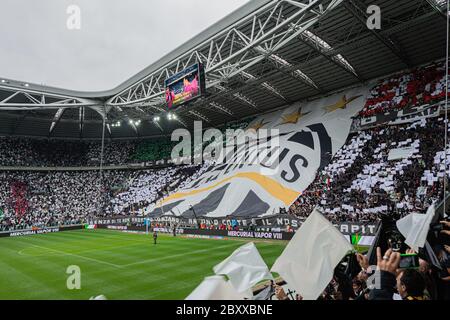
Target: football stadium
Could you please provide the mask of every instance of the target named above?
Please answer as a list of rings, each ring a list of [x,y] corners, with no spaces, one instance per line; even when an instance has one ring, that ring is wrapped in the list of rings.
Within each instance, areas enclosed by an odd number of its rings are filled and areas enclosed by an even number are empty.
[[[449,0],[264,0],[208,2],[212,7],[199,6],[200,1],[172,1],[174,8],[186,5],[185,22],[175,17],[163,25],[156,21],[162,1],[140,1],[119,10],[119,0],[107,10],[115,10],[114,29],[98,33],[108,14],[99,9],[92,23],[92,11],[106,1],[53,4],[62,18],[46,9],[31,7],[2,3],[0,17],[2,63],[0,67],[0,300],[189,300],[230,300],[255,301],[294,300],[450,300],[450,249],[449,188],[450,160],[448,114],[449,82]],[[145,45],[156,57],[143,68],[134,43]],[[66,51],[78,40],[82,49],[72,54],[67,71],[59,67]],[[55,30],[63,29],[61,37],[38,36],[42,23]],[[156,50],[182,29],[189,37],[167,44],[166,52]],[[89,81],[98,78],[121,81],[105,89]],[[154,19],[154,29],[136,27]],[[32,11],[42,15],[31,22],[27,17]],[[97,35],[114,41],[95,41]]]

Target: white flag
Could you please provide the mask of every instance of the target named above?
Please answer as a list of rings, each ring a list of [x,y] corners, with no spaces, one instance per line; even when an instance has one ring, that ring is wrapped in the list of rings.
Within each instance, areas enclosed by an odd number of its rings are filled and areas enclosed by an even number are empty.
[[[249,289],[261,281],[267,279],[274,280],[267,266],[253,242],[250,242],[238,248],[227,258],[213,268],[214,272],[218,275],[221,274],[226,275],[233,286],[239,293],[248,295]],[[250,297],[254,294],[250,293]]]
[[[236,291],[229,281],[228,281],[222,276],[216,276],[205,277],[201,284],[184,300],[243,300],[244,296]]]
[[[104,295],[100,295],[98,296],[94,296],[89,299],[90,300],[107,300],[107,299]]]
[[[346,254],[353,249],[352,245],[348,241],[316,208],[297,231],[273,266],[271,270],[280,274],[289,286],[293,287],[305,300],[316,300],[333,278],[334,269]]]
[[[418,252],[419,248],[423,248],[425,244],[428,233],[429,232],[430,224],[435,214],[435,207],[433,203],[428,209],[426,214],[412,213],[404,217],[396,222],[396,225],[401,234],[405,237],[405,243],[411,248]]]

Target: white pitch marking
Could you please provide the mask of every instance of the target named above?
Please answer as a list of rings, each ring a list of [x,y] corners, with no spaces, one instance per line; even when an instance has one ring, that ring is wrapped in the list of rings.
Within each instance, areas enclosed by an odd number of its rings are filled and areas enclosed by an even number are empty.
[[[122,268],[122,266],[104,261],[79,255],[77,254],[69,253],[55,249],[45,247],[36,245],[32,245],[32,246],[43,249],[49,250],[65,255],[78,257],[83,259],[95,262],[104,264],[117,268]]]
[[[123,267],[127,267],[141,264],[154,261],[159,261],[169,259],[176,257],[180,257],[193,254],[205,252],[218,249],[232,246],[232,244],[227,244],[229,245],[225,245],[212,248],[204,249],[182,253],[181,254],[169,255],[165,257],[159,258],[154,258],[136,262],[124,265],[121,266]]]

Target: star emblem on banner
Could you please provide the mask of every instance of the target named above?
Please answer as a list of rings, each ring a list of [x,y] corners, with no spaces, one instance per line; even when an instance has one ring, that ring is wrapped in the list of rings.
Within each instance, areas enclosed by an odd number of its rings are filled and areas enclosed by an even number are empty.
[[[302,113],[302,108],[299,108],[297,111],[290,114],[284,115],[282,117],[282,122],[278,125],[291,124],[295,124],[304,116],[310,113],[311,112]]]
[[[362,96],[363,95],[354,96],[348,99],[347,99],[346,95],[343,95],[341,99],[337,102],[336,103],[325,107],[326,111],[325,113],[328,113],[333,112],[339,109],[345,109],[348,104],[358,98]]]
[[[260,129],[265,125],[269,123],[270,122],[264,122],[264,119],[261,119],[260,121],[248,127],[247,130],[253,130],[257,132]]]

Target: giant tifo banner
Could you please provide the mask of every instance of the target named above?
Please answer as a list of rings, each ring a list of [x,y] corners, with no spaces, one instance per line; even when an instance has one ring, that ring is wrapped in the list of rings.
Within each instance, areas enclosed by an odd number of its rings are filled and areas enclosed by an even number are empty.
[[[310,102],[293,105],[283,110],[257,117],[249,126],[242,135],[251,133],[257,136],[251,145],[243,143],[230,147],[224,147],[220,152],[219,160],[197,179],[185,188],[163,199],[152,211],[151,216],[166,215],[174,215],[186,217],[198,216],[217,217],[231,216],[236,217],[250,217],[276,213],[281,208],[288,208],[314,180],[317,172],[328,164],[335,152],[341,148],[347,139],[352,122],[351,118],[362,109],[368,92],[368,88],[358,88]]]

